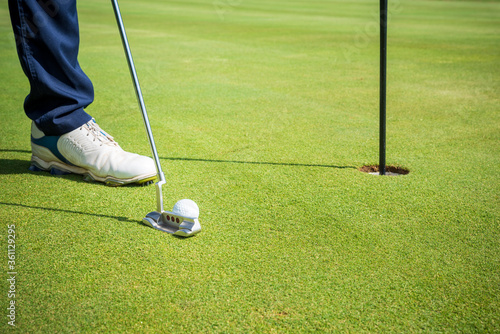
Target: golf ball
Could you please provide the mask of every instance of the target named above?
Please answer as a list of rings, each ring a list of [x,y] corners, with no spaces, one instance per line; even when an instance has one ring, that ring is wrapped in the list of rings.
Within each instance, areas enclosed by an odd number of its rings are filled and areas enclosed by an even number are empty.
[[[172,212],[179,215],[189,218],[193,219],[197,219],[199,216],[199,209],[196,203],[193,201],[189,199],[182,199],[177,202],[174,206]]]

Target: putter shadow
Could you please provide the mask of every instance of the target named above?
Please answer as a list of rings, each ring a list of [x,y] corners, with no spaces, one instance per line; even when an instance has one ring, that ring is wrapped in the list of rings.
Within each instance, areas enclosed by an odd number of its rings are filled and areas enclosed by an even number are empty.
[[[103,214],[98,214],[78,211],[65,209],[52,208],[35,206],[31,205],[27,205],[19,203],[12,203],[0,202],[0,207],[1,205],[32,209],[43,210],[53,212],[77,214],[96,217],[103,218],[108,218],[117,220],[121,222],[130,223],[134,223],[140,226],[146,228],[150,228],[146,226],[141,222],[130,218],[129,217],[115,216]],[[179,240],[185,240],[190,238],[173,235],[172,236]]]
[[[36,209],[54,212],[60,212],[65,213],[85,215],[97,217],[102,218],[108,218],[115,219],[122,222],[125,222],[141,224],[141,223],[128,217],[114,216],[110,215],[90,213],[86,212],[82,212],[73,210],[53,208],[35,206],[31,205],[27,205],[19,203],[12,203],[0,202],[0,205],[11,206],[32,209]]]
[[[308,167],[334,168],[335,169],[357,169],[357,166],[342,166],[338,165],[318,164],[293,163],[270,162],[248,161],[229,160],[217,159],[188,158],[170,157],[159,157],[163,160],[180,161],[190,161],[205,162],[224,163],[247,164],[263,165],[280,166]]]

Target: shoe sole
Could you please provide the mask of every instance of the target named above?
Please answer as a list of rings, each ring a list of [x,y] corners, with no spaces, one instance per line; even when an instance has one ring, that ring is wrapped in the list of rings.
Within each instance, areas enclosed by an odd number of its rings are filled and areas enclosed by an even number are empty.
[[[103,177],[96,176],[90,171],[80,167],[68,165],[64,163],[55,161],[48,162],[41,159],[36,156],[32,155],[30,170],[36,172],[43,171],[48,172],[52,175],[61,175],[74,174],[83,175],[83,180],[87,182],[101,182],[108,186],[114,186],[112,187],[134,184],[145,186],[153,183],[157,177],[157,175],[149,175],[145,176],[143,175],[128,179],[118,179],[111,176]]]

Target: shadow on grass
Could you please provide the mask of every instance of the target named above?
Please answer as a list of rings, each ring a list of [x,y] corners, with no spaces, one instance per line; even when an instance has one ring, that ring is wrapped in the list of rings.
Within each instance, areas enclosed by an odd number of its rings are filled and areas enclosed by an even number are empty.
[[[29,150],[13,149],[0,149],[0,152],[7,152],[24,153],[31,154],[31,151]]]
[[[4,174],[25,174],[30,172],[28,168],[30,167],[30,161],[28,160],[10,159],[0,159],[0,175]]]
[[[36,209],[54,212],[61,212],[66,213],[86,215],[91,216],[103,218],[108,218],[115,219],[122,222],[127,222],[141,224],[136,220],[130,218],[124,217],[107,215],[103,214],[99,214],[84,212],[77,211],[73,210],[42,207],[17,203],[12,203],[0,202],[0,205],[12,206],[17,207],[32,209]]]
[[[108,186],[102,182],[92,181],[86,181],[83,175],[75,174],[53,175],[48,171],[32,171],[28,168],[32,165],[31,164],[30,160],[8,159],[0,159],[0,175],[30,174],[45,177],[54,177],[61,178],[81,183],[90,183],[95,184],[101,186]],[[149,185],[149,184],[128,184],[120,187],[141,187]],[[0,151],[7,151],[5,150],[0,150]]]
[[[72,174],[61,175],[55,176],[45,171],[35,172],[28,169],[31,165],[30,160],[10,159],[0,159],[0,175],[30,174],[37,175],[45,177],[59,177],[78,182],[82,182],[87,183],[89,182],[84,181],[82,175]]]
[[[309,167],[333,168],[334,169],[356,169],[359,167],[353,166],[344,166],[329,164],[320,164],[298,163],[274,162],[246,161],[215,159],[191,158],[169,157],[159,157],[163,160],[178,161],[210,162],[215,163],[223,163],[246,164],[262,165],[279,166]],[[4,173],[4,163],[7,165],[12,164],[11,161],[16,162],[24,162],[21,160],[10,160],[0,159],[0,174],[11,174],[11,173]],[[31,154],[31,151],[24,150],[8,149],[0,149],[0,152],[8,152],[27,153]],[[13,173],[12,174],[16,174],[20,173],[19,171]],[[29,162],[27,162],[28,166],[29,168]]]
[[[245,161],[214,159],[190,158],[161,157],[159,158],[163,160],[180,161],[185,161],[208,162],[223,163],[246,164],[264,165],[279,166],[284,166],[307,167],[320,167],[324,168],[345,169],[357,169],[357,166],[345,166],[322,164],[315,164],[297,163],[275,162],[269,162],[249,161]]]
[[[132,223],[136,223],[136,224],[146,228],[150,228],[140,222],[127,217],[114,216],[110,215],[92,213],[76,211],[74,210],[62,209],[43,207],[28,205],[17,203],[12,203],[0,202],[0,206],[2,205],[23,208],[31,209],[42,210],[53,212],[59,212],[74,214],[84,215],[103,218],[108,218],[115,219],[121,222]],[[171,235],[175,238],[181,240],[185,240],[189,238],[187,238],[175,235]]]

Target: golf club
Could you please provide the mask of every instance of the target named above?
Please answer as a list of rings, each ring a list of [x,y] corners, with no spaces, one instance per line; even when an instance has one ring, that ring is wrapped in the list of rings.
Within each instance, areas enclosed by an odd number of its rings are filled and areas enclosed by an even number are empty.
[[[185,199],[177,202],[171,212],[163,210],[163,206],[162,187],[166,182],[164,174],[162,170],[145,105],[129,45],[117,0],[111,0],[116,18],[133,83],[142,114],[158,175],[158,182],[155,183],[156,190],[157,210],[149,213],[143,218],[142,223],[158,230],[179,236],[186,237],[192,236],[201,231],[201,226],[198,220],[199,210],[195,202]]]

